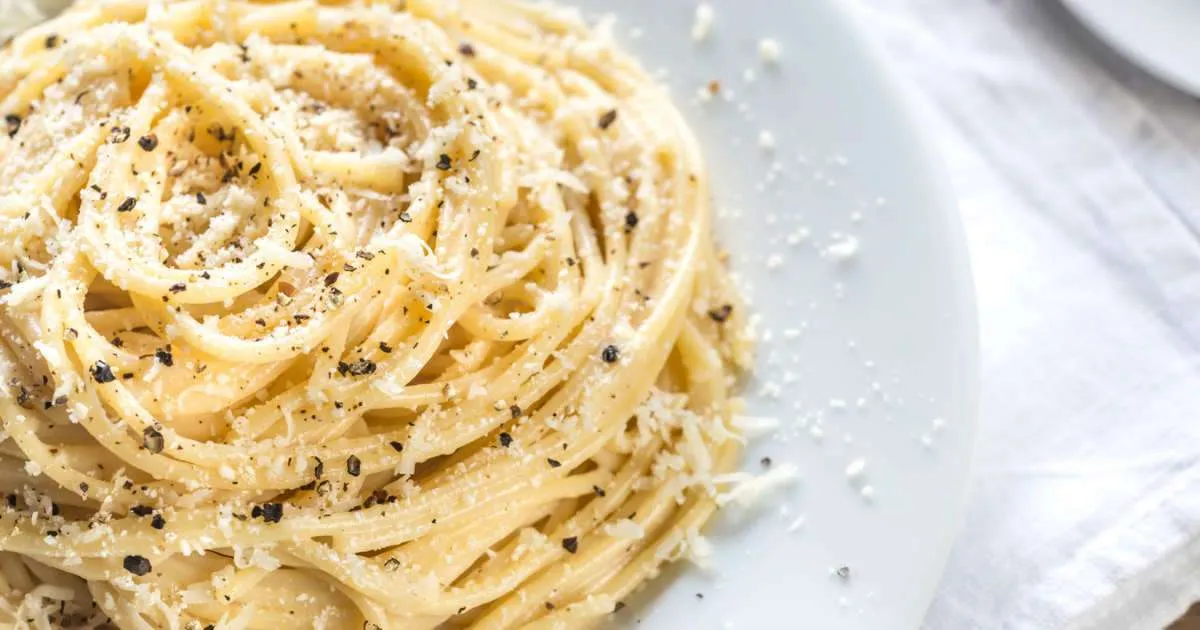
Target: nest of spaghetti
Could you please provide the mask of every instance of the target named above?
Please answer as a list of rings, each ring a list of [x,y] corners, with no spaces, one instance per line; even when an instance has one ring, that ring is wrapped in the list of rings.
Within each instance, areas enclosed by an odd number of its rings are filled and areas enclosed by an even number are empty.
[[[0,501],[0,620],[70,626],[164,627],[507,628],[536,624],[587,626],[599,622],[668,561],[705,548],[700,529],[720,505],[738,454],[733,385],[750,358],[746,316],[711,240],[706,172],[695,140],[676,109],[638,64],[575,14],[503,0],[386,4],[89,1],[16,38],[0,55],[0,374],[3,378]]]

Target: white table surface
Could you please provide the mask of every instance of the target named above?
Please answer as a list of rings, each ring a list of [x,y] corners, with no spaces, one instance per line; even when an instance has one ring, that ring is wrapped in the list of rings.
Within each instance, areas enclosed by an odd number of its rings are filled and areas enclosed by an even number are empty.
[[[1053,0],[857,0],[866,24],[911,90],[941,148],[965,215],[980,303],[983,357],[983,409],[972,496],[960,538],[926,623],[928,630],[1011,629],[1159,629],[1178,617],[1200,593],[1200,101],[1164,86],[1108,51]]]

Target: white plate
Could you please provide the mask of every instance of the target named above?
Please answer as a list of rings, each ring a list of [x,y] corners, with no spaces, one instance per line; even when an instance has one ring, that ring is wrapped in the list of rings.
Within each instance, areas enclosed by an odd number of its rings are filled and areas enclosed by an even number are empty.
[[[716,0],[712,37],[698,44],[690,37],[696,0],[575,0],[586,9],[617,14],[617,35],[653,68],[667,70],[666,81],[701,135],[715,182],[719,208],[718,237],[734,254],[734,266],[751,290],[754,310],[762,315],[759,368],[750,389],[753,415],[779,418],[781,429],[753,443],[744,467],[760,471],[759,458],[769,455],[775,467],[790,463],[800,468],[801,482],[768,500],[752,518],[728,519],[714,531],[715,557],[711,571],[688,570],[625,614],[648,628],[807,628],[829,630],[917,628],[934,593],[960,519],[976,425],[977,342],[968,260],[954,203],[905,106],[879,60],[837,0]],[[858,238],[860,252],[841,262],[821,255],[827,246],[842,240],[835,232]],[[716,78],[733,100],[696,103],[697,90]],[[775,38],[783,50],[777,66],[760,60],[759,41]],[[867,463],[862,482],[850,483],[846,467],[861,457]],[[819,419],[825,436],[817,441],[802,424]],[[776,160],[784,167],[777,180],[759,188]],[[763,129],[775,136],[774,152],[758,146]],[[792,246],[787,237],[804,227],[811,235]],[[871,502],[859,494],[863,483],[875,489]],[[851,569],[847,580],[832,573],[842,565]],[[742,75],[748,67],[757,76],[749,84]],[[757,392],[777,385],[778,397]],[[787,531],[800,516],[805,520],[796,532]]]
[[[726,515],[711,536],[716,546],[711,571],[676,568],[621,615],[648,628],[803,628],[842,630],[917,627],[932,596],[957,527],[964,498],[976,419],[977,346],[967,255],[953,203],[906,110],[878,60],[834,0],[715,2],[716,18],[710,39],[698,44],[690,36],[696,0],[574,0],[582,7],[618,15],[617,34],[653,67],[669,69],[667,80],[700,133],[713,171],[719,208],[719,239],[728,247],[762,317],[759,367],[751,387],[751,414],[780,419],[780,430],[753,443],[745,468],[759,471],[761,457],[770,456],[775,467],[793,463],[803,475],[798,484],[769,498],[758,511]],[[734,99],[698,104],[696,91],[715,78]],[[833,260],[822,252],[853,235],[861,250],[847,261]],[[764,64],[757,49],[763,37],[776,38],[783,49],[778,65]],[[861,480],[852,484],[845,471],[858,458],[867,464]],[[759,147],[761,130],[774,135],[774,152]],[[776,161],[783,168],[772,183],[764,182]],[[803,229],[809,236],[793,246],[787,238]],[[860,494],[864,484],[875,489],[871,501]],[[844,580],[833,572],[844,565],[851,573]],[[823,428],[822,440],[811,436],[814,425]],[[747,67],[757,76],[752,83],[743,78]]]
[[[1200,3],[1193,0],[1063,0],[1064,4],[1089,28],[1125,57],[1167,82],[1196,96],[1200,96],[1200,39]]]

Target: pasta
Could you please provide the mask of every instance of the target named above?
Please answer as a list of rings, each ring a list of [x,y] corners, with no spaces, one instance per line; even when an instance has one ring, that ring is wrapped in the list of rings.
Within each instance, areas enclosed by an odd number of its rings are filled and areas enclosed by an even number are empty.
[[[700,530],[727,496],[739,450],[732,386],[751,355],[746,314],[710,237],[707,175],[695,139],[668,97],[602,27],[592,28],[575,12],[507,0],[410,0],[400,3],[86,0],[16,38],[0,57],[0,368],[4,393],[0,398],[0,626],[159,628],[539,628],[596,626],[667,562],[705,549]]]

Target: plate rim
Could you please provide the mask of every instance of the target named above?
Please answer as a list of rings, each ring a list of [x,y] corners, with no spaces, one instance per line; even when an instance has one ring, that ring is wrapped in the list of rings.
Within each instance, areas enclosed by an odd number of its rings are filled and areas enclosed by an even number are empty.
[[[895,109],[902,133],[907,136],[913,153],[918,156],[926,176],[925,184],[933,192],[931,202],[944,225],[945,243],[949,259],[957,264],[946,271],[947,284],[951,287],[963,338],[953,341],[961,346],[958,353],[966,372],[960,384],[964,389],[964,415],[960,420],[970,434],[963,447],[965,460],[950,513],[950,535],[938,541],[936,578],[926,587],[921,616],[923,620],[934,602],[954,547],[962,534],[974,477],[982,417],[981,395],[982,379],[981,333],[977,292],[965,221],[944,153],[940,149],[926,110],[920,106],[915,87],[902,81],[900,71],[890,62],[881,42],[868,33],[866,9],[857,3],[823,0],[842,25],[848,37],[854,38],[881,91],[890,102],[884,104]]]
[[[1158,80],[1186,94],[1200,98],[1200,70],[1194,74],[1179,71],[1173,64],[1165,63],[1155,55],[1147,53],[1144,46],[1138,44],[1143,40],[1131,35],[1129,29],[1112,28],[1114,20],[1103,19],[1102,14],[1108,14],[1102,9],[1096,10],[1097,5],[1089,3],[1085,0],[1060,0],[1063,6],[1073,18],[1102,43],[1122,58]],[[1200,43],[1195,48],[1200,53]]]

